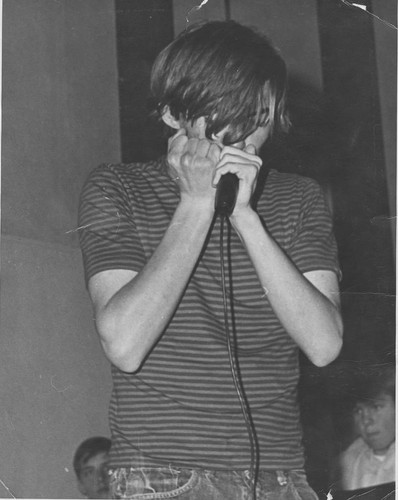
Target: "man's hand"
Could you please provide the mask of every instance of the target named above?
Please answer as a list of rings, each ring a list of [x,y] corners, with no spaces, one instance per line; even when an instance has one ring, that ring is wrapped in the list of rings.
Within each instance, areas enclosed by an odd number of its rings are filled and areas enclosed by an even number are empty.
[[[231,146],[227,146],[222,149],[219,163],[217,165],[216,172],[214,177],[213,184],[217,185],[222,175],[228,172],[236,174],[239,179],[239,190],[233,214],[233,216],[237,216],[245,210],[250,207],[250,200],[256,185],[256,182],[259,170],[262,164],[262,160],[256,154],[254,146],[250,144],[242,150]]]
[[[214,205],[215,189],[213,181],[216,166],[219,161],[221,153],[221,148],[216,144],[206,139],[188,138],[184,129],[180,129],[174,136],[169,139],[168,154],[167,158],[168,162],[170,175],[179,185],[182,200],[191,200],[208,202]]]

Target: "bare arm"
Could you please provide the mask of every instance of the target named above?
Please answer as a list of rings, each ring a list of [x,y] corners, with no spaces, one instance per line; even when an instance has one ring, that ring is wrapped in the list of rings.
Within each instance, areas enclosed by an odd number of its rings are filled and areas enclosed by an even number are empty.
[[[140,273],[124,270],[111,270],[96,274],[89,280],[89,291],[93,302],[97,329],[105,352],[110,361],[123,370],[130,372],[136,371],[159,338],[170,320],[181,298],[205,240],[214,212],[214,188],[212,184],[214,169],[219,157],[219,148],[206,140],[188,139],[182,131],[175,136],[171,142],[169,157],[173,176],[177,176],[182,197],[168,228],[156,250]]]
[[[268,299],[275,313],[288,333],[313,363],[318,366],[323,366],[335,359],[340,351],[342,343],[342,321],[340,311],[338,282],[334,271],[313,271],[303,275],[295,266],[265,230],[255,212],[251,211],[243,216],[234,218],[233,223],[246,247]]]
[[[254,149],[247,148],[243,153],[233,148],[224,148],[215,178],[216,182],[221,175],[229,171],[236,173],[240,180],[239,194],[235,208],[230,220],[241,239],[256,270],[260,282],[275,313],[287,332],[314,364],[324,366],[336,358],[341,349],[343,328],[340,310],[339,293],[337,277],[333,271],[313,271],[303,275],[286,255],[264,227],[257,213],[251,209],[249,202],[252,190],[253,176],[248,174],[252,166],[247,167],[247,152],[254,154]]]
[[[339,311],[338,288],[335,275],[331,272],[316,271],[303,276],[264,229],[258,216],[250,207],[249,202],[259,166],[261,162],[250,148],[230,158],[227,153],[219,163],[220,152],[218,147],[206,140],[189,139],[180,131],[173,139],[169,153],[172,175],[177,176],[181,194],[181,201],[161,242],[148,262],[140,273],[124,270],[105,271],[93,276],[89,283],[89,290],[94,305],[97,328],[104,350],[110,361],[124,371],[136,371],[166,328],[181,298],[205,240],[214,212],[214,187],[223,171],[234,171],[241,180],[237,203],[231,221],[245,245],[257,272],[261,284],[268,292],[272,307],[287,331],[313,362],[318,365],[326,364],[336,357],[341,345],[341,319]],[[217,172],[213,180],[215,167],[218,163]],[[224,148],[228,153],[232,148]]]

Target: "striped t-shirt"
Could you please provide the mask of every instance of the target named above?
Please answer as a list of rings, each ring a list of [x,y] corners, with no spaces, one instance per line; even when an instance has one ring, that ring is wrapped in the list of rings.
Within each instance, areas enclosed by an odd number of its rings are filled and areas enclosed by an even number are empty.
[[[231,373],[225,335],[219,252],[220,224],[218,220],[179,306],[167,328],[139,371],[133,374],[123,372],[112,365],[112,373],[114,386],[110,406],[110,425],[112,436],[111,463],[112,467],[169,466],[195,468],[244,470],[250,467],[250,441]],[[265,469],[295,469],[304,467],[296,389],[298,378],[298,348],[286,332],[273,312],[240,239],[232,229],[231,245],[235,325],[237,333],[240,371],[256,432],[260,451],[260,468]],[[167,173],[165,159],[149,163],[124,165],[101,165],[91,174],[82,192],[79,224],[86,279],[101,271],[115,269],[141,270],[157,247],[170,222],[179,200],[179,189]],[[317,183],[310,179],[271,170],[257,208],[268,230],[302,273],[319,269],[339,272],[330,215],[321,190]]]

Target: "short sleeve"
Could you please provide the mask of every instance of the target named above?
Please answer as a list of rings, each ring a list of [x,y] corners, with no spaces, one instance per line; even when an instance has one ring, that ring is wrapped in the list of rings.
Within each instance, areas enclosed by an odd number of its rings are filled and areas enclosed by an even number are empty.
[[[134,219],[129,197],[120,177],[111,165],[101,165],[91,173],[81,192],[79,208],[79,236],[83,259],[86,283],[94,275],[101,271],[113,269],[125,269],[139,271],[145,263],[145,256]]]
[[[302,273],[319,270],[330,270],[336,273],[339,279],[341,279],[341,273],[338,258],[337,246],[333,230],[333,224],[331,214],[323,192],[318,183],[310,179],[306,179],[303,189],[301,206],[297,225],[291,243],[289,250],[289,254],[293,261]]]

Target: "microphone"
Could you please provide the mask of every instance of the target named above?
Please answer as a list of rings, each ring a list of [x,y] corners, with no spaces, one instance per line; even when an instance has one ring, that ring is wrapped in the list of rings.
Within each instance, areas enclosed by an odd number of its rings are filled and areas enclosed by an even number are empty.
[[[226,216],[230,216],[234,209],[238,192],[239,186],[239,180],[236,174],[231,173],[227,173],[221,176],[216,189],[215,206],[215,210],[217,215]]]

